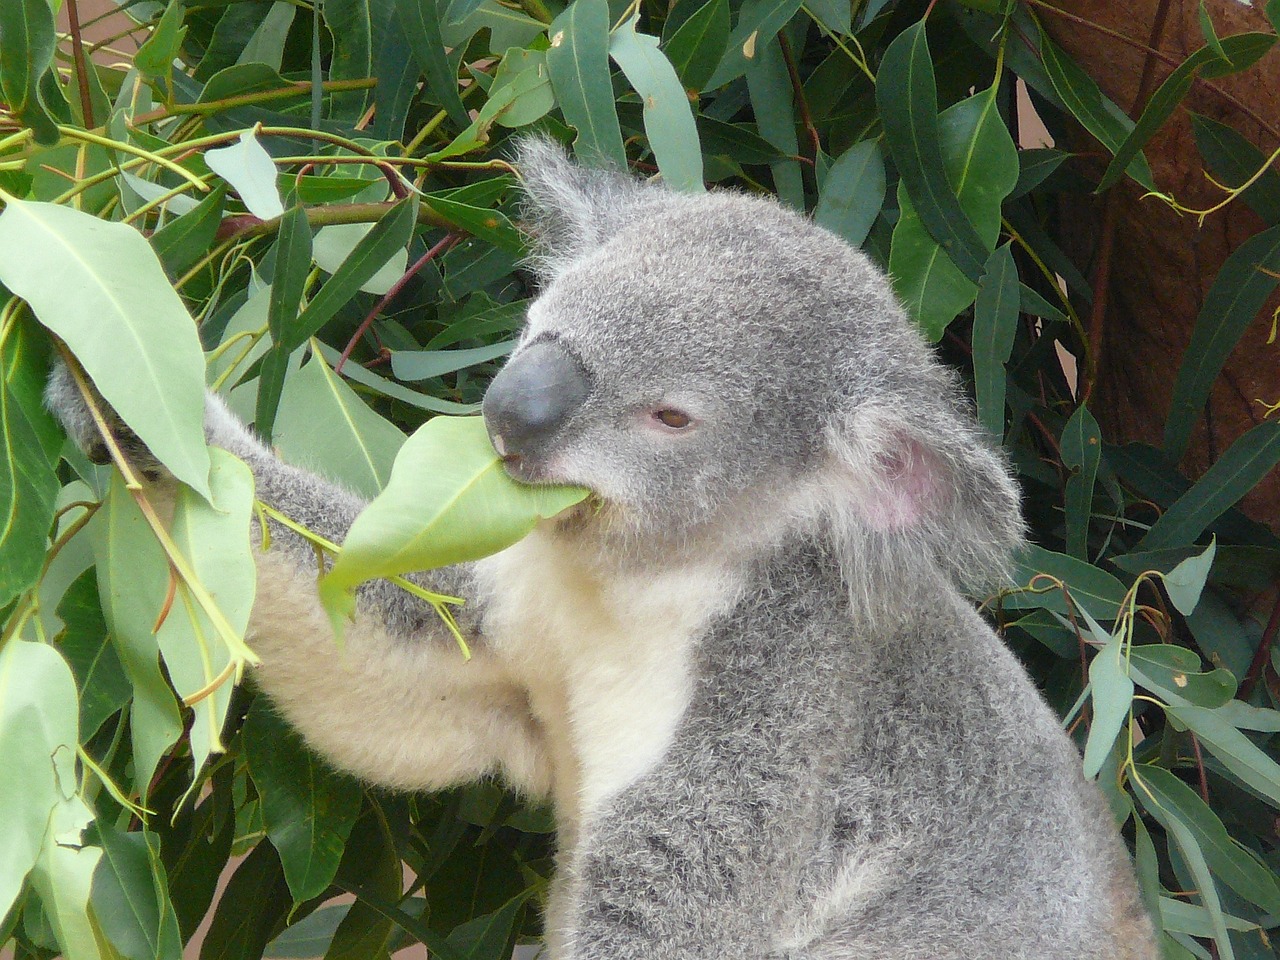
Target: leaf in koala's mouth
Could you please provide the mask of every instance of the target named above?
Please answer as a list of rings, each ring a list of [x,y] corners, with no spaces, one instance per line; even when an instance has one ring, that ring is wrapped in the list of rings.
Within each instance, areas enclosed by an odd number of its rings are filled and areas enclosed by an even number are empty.
[[[540,520],[552,518],[588,497],[586,488],[541,483],[523,483],[513,478],[490,442],[481,417],[435,417],[410,437],[397,455],[387,487],[359,515],[349,531],[334,566],[321,582],[321,596],[336,627],[353,606],[352,590],[364,581],[479,559],[502,550],[526,536]]]

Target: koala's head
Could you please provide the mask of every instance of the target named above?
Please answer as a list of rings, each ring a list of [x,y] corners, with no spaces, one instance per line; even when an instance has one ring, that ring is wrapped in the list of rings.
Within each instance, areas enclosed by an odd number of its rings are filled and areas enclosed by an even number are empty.
[[[807,525],[806,533],[828,532],[854,553],[888,550],[906,564],[934,559],[945,571],[993,574],[1021,534],[1016,492],[1001,459],[979,438],[953,382],[903,315],[884,276],[859,251],[774,202],[728,192],[682,195],[612,172],[580,169],[549,141],[530,140],[517,156],[528,194],[527,212],[540,244],[535,265],[546,286],[530,308],[521,341],[485,396],[484,413],[492,440],[514,477],[530,482],[580,484],[591,489],[603,506],[597,516],[577,519],[573,532],[622,545],[680,543],[729,526],[737,542],[752,542],[758,532]]]

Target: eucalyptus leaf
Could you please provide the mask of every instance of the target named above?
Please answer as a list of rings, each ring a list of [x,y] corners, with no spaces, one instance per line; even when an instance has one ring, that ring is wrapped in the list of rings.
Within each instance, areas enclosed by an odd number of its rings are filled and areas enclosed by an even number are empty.
[[[303,902],[321,894],[334,878],[359,807],[361,791],[359,782],[336,773],[306,748],[300,737],[260,699],[247,719],[242,734],[250,773],[262,800],[264,821],[270,841],[276,847],[294,902]]]
[[[1090,661],[1089,675],[1094,713],[1084,753],[1083,771],[1086,778],[1096,777],[1111,750],[1113,744],[1128,720],[1134,689],[1133,681],[1129,678],[1125,657],[1124,644],[1116,637]]]
[[[321,593],[333,609],[344,609],[343,595],[361,582],[377,577],[395,575],[481,558],[509,546],[528,534],[541,519],[553,517],[586,498],[589,492],[580,488],[524,485],[510,479],[490,443],[481,418],[435,418],[409,438],[397,457],[386,489],[361,512],[347,534],[336,562],[321,582]]]
[[[204,155],[208,167],[229,183],[251,214],[263,220],[269,220],[283,215],[284,211],[277,184],[275,163],[251,130],[243,132],[238,142],[230,146],[208,150]]]
[[[607,0],[574,0],[548,27],[550,46],[546,54],[546,63],[557,102],[567,122],[577,130],[573,151],[579,161],[589,166],[606,165],[621,170],[626,168],[626,160],[610,78],[609,53],[610,14]]]
[[[0,219],[0,282],[27,301],[40,321],[65,341],[109,404],[169,471],[207,497],[209,460],[204,441],[203,361],[194,324],[145,239],[134,229],[122,223],[109,223],[70,208],[9,198]]]
[[[308,466],[362,495],[372,497],[384,488],[391,474],[391,466],[406,437],[401,431],[370,408],[319,355],[314,356],[286,381],[278,415],[275,442],[285,459]]]
[[[702,157],[696,127],[688,98],[672,66],[659,49],[657,38],[637,32],[638,14],[612,31],[609,52],[643,102],[645,130],[665,183],[674,189],[686,192],[699,192],[704,189]]]
[[[0,790],[0,825],[6,841],[0,845],[0,913],[7,913],[21,891],[24,880],[40,855],[51,814],[58,803],[76,788],[75,759],[78,741],[76,685],[70,669],[54,648],[13,638],[0,649],[0,762],[11,784],[21,784],[21,789]]]

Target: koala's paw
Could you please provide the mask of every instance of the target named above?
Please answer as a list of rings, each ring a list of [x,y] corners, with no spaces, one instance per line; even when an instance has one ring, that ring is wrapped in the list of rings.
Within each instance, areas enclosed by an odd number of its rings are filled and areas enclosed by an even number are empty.
[[[60,422],[70,438],[93,463],[103,464],[111,462],[110,454],[88,404],[68,367],[59,361],[52,370],[45,391],[45,404]],[[94,390],[95,400],[117,445],[133,467],[152,479],[164,474],[164,469],[146,446]]]

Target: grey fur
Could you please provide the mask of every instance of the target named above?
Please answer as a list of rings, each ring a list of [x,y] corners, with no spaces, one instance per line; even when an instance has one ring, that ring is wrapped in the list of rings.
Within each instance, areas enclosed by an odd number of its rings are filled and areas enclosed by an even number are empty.
[[[1127,858],[1096,788],[1082,779],[1079,756],[1021,668],[965,600],[960,589],[999,582],[1022,533],[1015,483],[974,424],[955,383],[908,322],[881,273],[862,254],[773,202],[729,193],[682,196],[610,172],[584,172],[547,141],[533,140],[518,157],[540,246],[536,267],[546,282],[511,365],[531,342],[553,338],[583,364],[590,390],[524,475],[591,486],[603,503],[538,531],[606,588],[712,563],[732,572],[705,584],[711,611],[692,636],[691,691],[660,757],[566,836],[548,927],[556,960],[979,960],[1155,959],[1156,952]],[[212,400],[208,434],[251,465],[262,497],[331,539],[340,539],[359,502],[324,481],[280,463]],[[431,616],[401,592],[375,585],[361,596],[361,612],[382,622],[419,666],[425,690],[450,643]],[[330,734],[324,707],[270,663],[309,639],[264,634],[264,685],[316,746],[375,780],[382,760],[351,759]],[[470,566],[432,573],[422,582],[471,596],[467,625],[481,663],[521,637],[497,636],[503,594]],[[548,725],[515,675],[513,693],[484,716],[516,737]],[[527,790],[556,790],[497,749],[476,758],[472,775],[499,770]],[[649,414],[674,406],[694,416],[690,429],[663,431]],[[50,403],[83,442],[75,401],[51,387]],[[281,534],[288,561],[305,571],[311,550]],[[414,710],[451,709],[428,691]],[[568,573],[538,570],[549,584]]]

